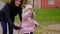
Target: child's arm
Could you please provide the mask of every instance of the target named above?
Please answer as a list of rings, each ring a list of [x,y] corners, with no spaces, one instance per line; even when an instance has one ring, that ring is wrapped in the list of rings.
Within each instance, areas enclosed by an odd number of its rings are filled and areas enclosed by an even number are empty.
[[[34,20],[35,26],[36,26],[40,25],[35,21]]]
[[[32,16],[34,20],[35,26],[36,26],[40,25],[36,22],[34,16],[35,18],[35,12],[32,11]]]
[[[32,17],[34,20],[35,14],[32,10]]]

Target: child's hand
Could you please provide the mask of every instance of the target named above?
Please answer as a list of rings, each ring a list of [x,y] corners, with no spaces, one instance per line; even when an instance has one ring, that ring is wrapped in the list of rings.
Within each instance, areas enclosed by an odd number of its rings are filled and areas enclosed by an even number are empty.
[[[35,24],[36,27],[39,25]]]
[[[35,20],[35,26],[38,26],[39,25]]]

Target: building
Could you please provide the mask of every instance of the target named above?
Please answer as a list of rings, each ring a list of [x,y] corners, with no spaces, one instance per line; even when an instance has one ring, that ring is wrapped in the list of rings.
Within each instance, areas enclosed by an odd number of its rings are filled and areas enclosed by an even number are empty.
[[[32,3],[35,9],[36,8],[60,8],[60,0],[30,0],[33,1]]]

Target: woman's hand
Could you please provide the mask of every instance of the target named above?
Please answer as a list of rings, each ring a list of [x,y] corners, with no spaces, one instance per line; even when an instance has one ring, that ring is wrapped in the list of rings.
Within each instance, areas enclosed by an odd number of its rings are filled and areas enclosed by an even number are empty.
[[[19,26],[14,25],[13,27],[15,30],[19,30],[20,29]]]
[[[18,24],[15,25],[15,23],[13,27],[15,30],[19,30],[23,28],[19,26],[15,26],[18,25]]]

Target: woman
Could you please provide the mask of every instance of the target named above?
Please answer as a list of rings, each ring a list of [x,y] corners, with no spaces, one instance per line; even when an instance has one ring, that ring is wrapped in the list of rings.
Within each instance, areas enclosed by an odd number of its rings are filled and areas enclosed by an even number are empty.
[[[17,30],[18,28],[19,30],[19,27],[14,25],[14,19],[17,14],[19,14],[20,22],[22,19],[21,15],[22,13],[22,6],[23,0],[11,0],[11,2],[10,3],[6,3],[6,4],[0,11],[1,15],[0,13],[0,18],[3,31],[3,34],[7,34],[7,25],[8,23],[9,33],[9,34],[13,34],[13,28]]]

